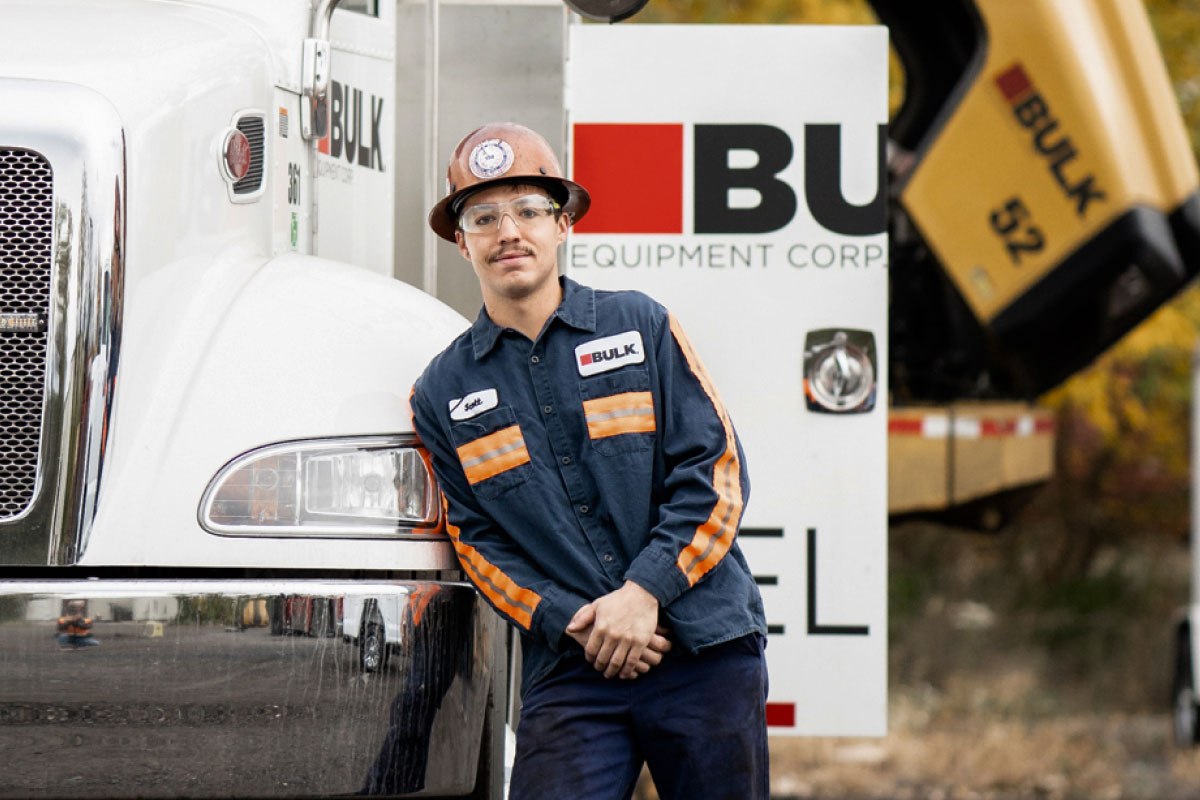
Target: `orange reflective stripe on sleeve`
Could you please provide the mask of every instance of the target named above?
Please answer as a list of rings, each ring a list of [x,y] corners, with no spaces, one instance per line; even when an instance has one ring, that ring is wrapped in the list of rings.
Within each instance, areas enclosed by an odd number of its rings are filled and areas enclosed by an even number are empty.
[[[442,500],[443,510],[446,520],[446,529],[461,565],[473,584],[497,607],[528,631],[532,624],[532,616],[542,598],[535,592],[521,587],[501,570],[490,562],[476,549],[461,541],[459,528],[449,522],[448,502],[443,494]]]
[[[697,529],[691,541],[680,554],[676,562],[691,586],[718,564],[733,542],[742,511],[741,469],[733,427],[727,412],[708,373],[675,317],[669,314],[670,329],[685,357],[687,364],[702,386],[722,424],[725,436],[725,449],[714,466],[712,484],[718,498],[708,518]]]
[[[408,595],[408,602],[413,626],[419,626],[425,611],[432,600],[439,590],[438,586],[434,584],[425,584],[417,587]]]
[[[595,439],[626,433],[637,433],[654,432],[656,428],[652,394],[648,392],[628,392],[621,394],[585,401],[583,406],[590,438]]]
[[[505,471],[527,463],[530,459],[519,426],[514,425],[488,435],[457,448],[457,452],[469,483],[473,485]]]
[[[413,400],[415,396],[415,384],[410,388],[410,392],[408,397],[409,409],[409,423],[414,433],[416,432],[415,415],[415,411],[413,407]]]

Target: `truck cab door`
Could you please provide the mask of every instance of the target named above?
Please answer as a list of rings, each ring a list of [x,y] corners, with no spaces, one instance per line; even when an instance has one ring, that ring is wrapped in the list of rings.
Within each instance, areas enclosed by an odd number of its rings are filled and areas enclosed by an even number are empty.
[[[330,70],[327,130],[311,153],[311,202],[303,206],[312,209],[312,252],[319,256],[354,264],[389,277],[393,276],[393,171],[395,101],[396,2],[342,2],[333,13],[330,29]]]

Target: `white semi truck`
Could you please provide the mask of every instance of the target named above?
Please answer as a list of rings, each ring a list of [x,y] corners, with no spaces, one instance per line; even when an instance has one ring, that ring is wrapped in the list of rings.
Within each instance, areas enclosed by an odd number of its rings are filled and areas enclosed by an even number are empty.
[[[761,45],[817,60],[787,78],[796,98],[826,98],[819,115],[778,103],[779,82],[752,82],[761,96],[723,82],[744,65],[721,31],[698,33],[722,59],[673,41],[668,92],[723,63],[720,109],[694,84],[669,103],[612,90],[598,30],[568,35],[568,13],[552,0],[343,0],[175,0],[13,0],[0,34],[0,797],[392,795],[500,797],[504,724],[511,690],[506,630],[464,580],[442,529],[428,458],[413,436],[406,399],[414,377],[479,307],[474,274],[423,225],[454,142],[481,122],[509,118],[561,137],[568,165],[602,178],[622,135],[665,136],[675,160],[651,159],[655,171],[674,171],[675,227],[634,234],[617,219],[576,234],[563,266],[596,285],[631,285],[631,259],[646,267],[636,280],[703,275],[690,287],[645,284],[685,316],[753,456],[756,493],[742,532],[768,606],[772,656],[829,673],[773,668],[769,722],[778,733],[865,733],[885,731],[887,381],[909,402],[1009,398],[1047,387],[1096,353],[1195,274],[1197,174],[1159,63],[1133,52],[1155,47],[1137,4],[1029,0],[1040,16],[1019,21],[1002,0],[916,5],[876,0],[910,75],[907,110],[885,127],[883,36],[861,37],[869,70],[847,56],[845,32]],[[894,509],[935,509],[1045,477],[1044,464],[1003,444],[1044,432],[1019,414],[974,424],[975,439],[959,446],[973,416],[913,412],[891,429],[922,438],[902,473],[929,476],[917,500]],[[1020,114],[1049,104],[1097,163],[1108,202],[1078,227]],[[715,177],[721,218],[752,212],[742,175],[780,189],[788,214],[754,230],[696,224],[696,174]],[[987,215],[1019,192],[1054,238],[1029,271],[1007,272],[1009,228]],[[1093,72],[1058,66],[1111,50],[1141,66],[1110,98],[1055,80]],[[1135,137],[1094,122],[1100,102],[1159,115]],[[1063,304],[1102,328],[1079,338],[1046,335]],[[869,84],[874,106],[837,116],[849,75]],[[719,321],[706,316],[708,298],[735,297],[721,279],[754,275]],[[776,145],[798,155],[770,174],[754,172]],[[883,152],[890,137],[900,189],[887,193]],[[750,336],[774,343],[753,361],[734,345]],[[851,180],[843,180],[836,155],[843,121]],[[630,37],[631,63],[659,50]],[[1002,144],[1018,172],[984,156]],[[784,310],[758,315],[753,290]],[[771,316],[779,329],[739,328],[739,314],[756,324]],[[604,15],[622,4],[579,1]],[[1046,368],[1025,382],[1021,364]]]
[[[327,2],[128,2],[33,2],[5,4],[0,63],[0,519],[0,796],[327,795],[368,792],[498,796],[502,774],[499,754],[507,688],[504,628],[462,578],[443,533],[434,478],[412,432],[406,397],[429,358],[467,325],[458,312],[395,277],[422,284],[423,242],[394,239],[395,196],[420,206],[427,133],[420,110],[426,62],[405,44],[429,39],[424,5]],[[566,12],[559,6],[464,6],[441,15],[445,32],[478,37],[515,16],[548,17],[559,32]],[[396,656],[386,665],[338,638],[345,607],[392,612],[351,621],[348,639],[386,635]],[[411,119],[398,136],[395,119]]]
[[[479,302],[475,277],[452,246],[436,240],[423,218],[442,190],[446,157],[461,134],[489,120],[516,119],[568,145],[568,11],[556,0],[420,3],[405,0],[242,3],[235,0],[127,0],[113,4],[34,0],[6,4],[0,74],[0,537],[0,796],[324,796],[356,793],[499,797],[503,790],[504,726],[513,692],[508,630],[464,580],[443,527],[428,456],[413,436],[407,398],[427,360],[467,325]],[[811,691],[802,679],[773,681],[772,727],[785,733],[884,730],[884,417],[879,360],[886,351],[883,214],[875,212],[870,305],[858,304],[854,353],[873,364],[849,415],[805,414],[870,481],[863,496],[843,493],[837,508],[869,517],[869,525],[843,524],[827,503],[818,517],[798,517],[792,478],[781,474],[782,492],[758,491],[759,517],[745,533],[776,566],[759,577],[765,592],[811,602],[775,601],[770,634],[777,641],[836,644],[865,667],[870,683]],[[886,114],[884,37],[878,28],[865,39],[871,50],[868,154]],[[847,350],[829,346],[841,329],[806,344],[836,407]],[[850,426],[872,441],[870,463],[845,437]],[[871,567],[855,564],[856,537],[870,539]],[[717,349],[710,347],[718,380],[733,391]],[[792,369],[793,401],[803,407],[800,373]],[[606,42],[595,40],[588,58],[600,65]],[[811,659],[812,665],[838,672],[839,660]],[[816,591],[818,539],[824,590]],[[880,192],[875,159],[865,175]],[[810,555],[806,582],[796,552]]]

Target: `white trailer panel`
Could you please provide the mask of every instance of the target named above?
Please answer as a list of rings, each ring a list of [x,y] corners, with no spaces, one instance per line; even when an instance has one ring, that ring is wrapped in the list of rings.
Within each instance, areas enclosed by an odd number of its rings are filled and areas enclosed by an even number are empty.
[[[772,682],[768,719],[775,734],[882,735],[886,732],[886,619],[887,253],[883,145],[887,115],[887,34],[882,27],[714,26],[575,26],[570,29],[566,95],[571,173],[593,193],[593,207],[566,243],[566,273],[596,288],[639,288],[662,302],[679,318],[713,375],[743,440],[753,487],[740,542],[762,589],[772,632],[767,651]],[[833,414],[815,410],[821,359],[828,361],[826,402],[838,409]],[[873,376],[847,370],[846,354],[863,356]]]

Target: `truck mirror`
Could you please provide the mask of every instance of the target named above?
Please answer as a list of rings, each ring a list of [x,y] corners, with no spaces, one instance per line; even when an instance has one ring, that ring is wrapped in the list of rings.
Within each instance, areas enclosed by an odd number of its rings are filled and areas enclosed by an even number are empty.
[[[585,18],[596,21],[614,23],[624,20],[640,11],[649,0],[565,0],[567,6]]]

